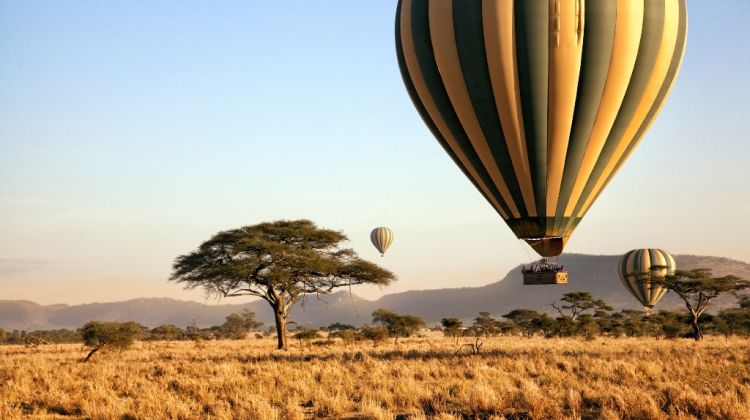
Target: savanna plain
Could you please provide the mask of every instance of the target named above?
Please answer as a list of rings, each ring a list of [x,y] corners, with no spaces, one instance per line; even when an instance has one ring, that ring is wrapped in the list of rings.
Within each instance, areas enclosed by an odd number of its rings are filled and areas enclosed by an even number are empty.
[[[701,342],[644,338],[557,339],[504,337],[487,339],[479,355],[468,354],[455,339],[428,336],[377,345],[358,343],[315,346],[298,343],[285,352],[276,351],[272,339],[229,341],[139,343],[127,350],[98,352],[87,364],[81,361],[88,351],[80,345],[43,345],[38,347],[0,346],[0,414],[1,418],[182,419],[301,419],[310,418],[385,419],[462,419],[467,418],[516,419],[598,418],[613,419],[715,418],[726,419],[750,419],[750,339],[712,337]]]

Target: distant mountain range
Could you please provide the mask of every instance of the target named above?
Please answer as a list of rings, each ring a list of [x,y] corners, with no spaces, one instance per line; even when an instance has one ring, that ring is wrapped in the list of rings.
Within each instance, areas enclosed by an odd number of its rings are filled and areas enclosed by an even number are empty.
[[[468,320],[476,316],[479,311],[487,311],[498,317],[513,309],[522,308],[550,311],[549,304],[559,299],[564,292],[587,291],[617,308],[640,309],[640,305],[632,298],[621,284],[615,272],[619,256],[600,256],[577,254],[560,256],[559,262],[569,270],[570,283],[566,285],[550,286],[522,286],[520,267],[511,271],[500,281],[481,287],[471,287],[431,290],[418,290],[386,295],[374,301],[366,300],[343,291],[322,297],[309,296],[294,307],[291,318],[300,325],[316,327],[338,322],[359,325],[369,322],[371,313],[377,308],[387,308],[400,313],[416,314],[431,323],[437,323],[443,317],[456,317]],[[227,315],[246,308],[255,312],[258,319],[268,325],[273,325],[272,313],[264,301],[211,305],[165,298],[143,298],[119,302],[72,305],[41,305],[28,301],[0,301],[0,327],[6,330],[76,328],[91,320],[110,321],[135,321],[148,326],[155,326],[168,323],[184,327],[195,321],[201,326],[221,325]],[[687,255],[678,255],[676,259],[679,269],[710,268],[715,275],[734,275],[750,280],[750,264],[725,258]],[[682,308],[681,300],[669,293],[656,308],[669,309]],[[735,306],[735,298],[726,295],[712,303],[712,310]]]

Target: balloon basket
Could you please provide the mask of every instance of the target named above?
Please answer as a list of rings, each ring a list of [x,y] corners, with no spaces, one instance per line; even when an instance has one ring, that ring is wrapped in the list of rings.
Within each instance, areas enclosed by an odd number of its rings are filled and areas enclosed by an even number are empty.
[[[545,259],[528,267],[523,267],[522,272],[524,285],[551,285],[568,284],[568,274],[561,265],[548,264],[546,257]]]
[[[554,273],[523,273],[523,285],[551,285],[568,284],[568,276],[567,272],[558,272]]]

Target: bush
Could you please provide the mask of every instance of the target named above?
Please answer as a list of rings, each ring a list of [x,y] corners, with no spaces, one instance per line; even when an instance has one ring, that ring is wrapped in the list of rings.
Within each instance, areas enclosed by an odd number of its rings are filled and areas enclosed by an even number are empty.
[[[357,335],[354,331],[348,330],[338,330],[330,333],[328,338],[340,338],[345,344],[349,344],[356,340]]]
[[[330,331],[344,331],[346,330],[353,331],[357,329],[353,326],[348,324],[337,322],[328,326],[327,329]]]
[[[299,329],[297,330],[299,331],[294,334],[294,338],[301,340],[307,340],[321,338],[321,336],[318,330],[308,329]]]
[[[363,339],[370,340],[375,344],[379,343],[389,337],[389,332],[385,328],[379,327],[364,326],[360,331],[360,333]]]
[[[149,338],[155,340],[164,340],[168,341],[175,340],[179,340],[186,336],[186,332],[180,328],[174,325],[170,324],[166,324],[155,328],[151,330]]]

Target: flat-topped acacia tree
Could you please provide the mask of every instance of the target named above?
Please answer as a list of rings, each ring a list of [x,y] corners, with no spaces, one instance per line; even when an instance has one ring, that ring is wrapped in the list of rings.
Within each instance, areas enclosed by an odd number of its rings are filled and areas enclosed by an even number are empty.
[[[319,228],[309,220],[282,221],[257,224],[218,233],[200,245],[198,249],[190,253],[176,258],[170,280],[184,284],[187,289],[203,288],[206,294],[220,297],[253,296],[260,297],[270,304],[274,313],[279,349],[287,349],[286,327],[288,315],[293,304],[306,294],[329,294],[337,288],[361,284],[387,285],[396,279],[393,273],[359,257],[353,250],[342,246],[348,239],[342,232]]]
[[[662,279],[653,280],[654,282],[667,288],[676,294],[683,300],[690,315],[690,320],[693,331],[693,337],[697,342],[704,338],[700,323],[700,318],[707,309],[712,300],[722,294],[728,292],[736,295],[740,291],[750,288],[750,281],[731,275],[713,277],[710,269],[700,268],[687,271],[677,270],[673,275],[669,275]]]

